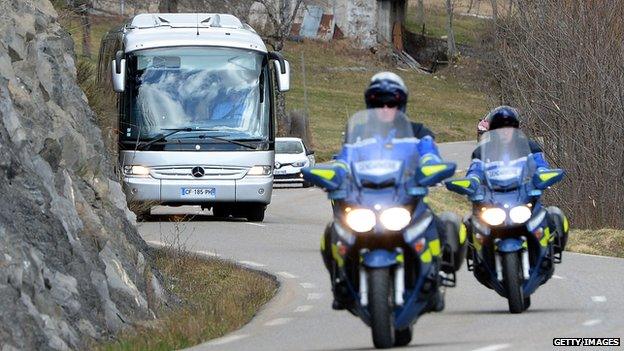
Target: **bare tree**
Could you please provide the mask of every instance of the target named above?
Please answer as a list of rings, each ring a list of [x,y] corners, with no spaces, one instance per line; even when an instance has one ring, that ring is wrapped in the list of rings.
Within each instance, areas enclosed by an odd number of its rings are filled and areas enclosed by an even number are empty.
[[[498,20],[498,7],[497,0],[491,0],[492,13],[492,17],[495,22]]]
[[[624,227],[624,148],[621,142],[624,138],[624,48],[624,2],[591,0],[581,2],[572,0],[517,0],[515,14],[498,20],[500,38],[493,48],[499,59],[493,62],[493,74],[499,84],[495,94],[504,102],[520,107],[527,132],[541,142],[551,163],[566,170],[566,179],[555,187],[549,199],[565,209],[571,216],[573,225],[581,228]]]
[[[449,61],[455,60],[458,54],[456,46],[454,31],[453,26],[453,17],[454,11],[453,0],[446,0],[447,21],[446,25],[447,33],[447,53]]]
[[[80,17],[81,28],[82,36],[82,56],[89,58],[91,58],[91,23],[90,12],[93,5],[90,0],[67,0],[66,4],[67,4],[70,9]]]
[[[266,9],[267,15],[272,26],[272,32],[266,36],[269,42],[277,51],[281,51],[283,49],[284,41],[288,36],[303,0],[258,0],[264,7]]]

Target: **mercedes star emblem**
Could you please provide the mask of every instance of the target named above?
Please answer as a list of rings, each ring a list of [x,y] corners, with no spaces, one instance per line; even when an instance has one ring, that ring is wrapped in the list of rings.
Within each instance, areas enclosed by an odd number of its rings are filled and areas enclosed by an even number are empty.
[[[205,172],[205,170],[201,167],[194,167],[191,171],[192,175],[197,178],[200,178],[204,176]]]

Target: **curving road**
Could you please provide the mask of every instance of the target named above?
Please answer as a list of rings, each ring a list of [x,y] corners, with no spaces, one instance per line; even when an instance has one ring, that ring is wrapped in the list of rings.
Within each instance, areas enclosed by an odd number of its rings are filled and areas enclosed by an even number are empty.
[[[320,237],[326,223],[331,220],[331,208],[323,192],[317,189],[279,188],[275,190],[263,224],[234,221],[219,221],[193,207],[159,208],[154,214],[198,213],[194,220],[180,225],[179,230],[189,249],[208,255],[236,261],[243,265],[275,274],[282,283],[278,294],[248,325],[226,336],[195,347],[190,350],[359,350],[372,348],[370,330],[358,319],[343,311],[331,311],[331,294],[329,282],[318,251]],[[624,260],[567,253],[562,264],[557,266],[555,277],[532,296],[532,307],[525,313],[516,316],[508,314],[506,300],[477,283],[474,277],[462,267],[456,288],[447,290],[446,308],[444,312],[426,314],[415,324],[413,341],[408,348],[439,350],[538,350],[553,349],[553,337],[624,337],[624,306],[622,296],[624,289]],[[139,230],[146,240],[156,244],[170,241],[177,231],[171,222],[141,223]],[[468,157],[475,143],[452,143],[440,145],[445,159],[461,161],[457,169],[466,169]]]

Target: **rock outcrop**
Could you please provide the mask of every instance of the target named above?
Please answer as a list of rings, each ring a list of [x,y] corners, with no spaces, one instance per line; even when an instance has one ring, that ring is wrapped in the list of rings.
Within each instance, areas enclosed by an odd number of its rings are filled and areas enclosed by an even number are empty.
[[[125,197],[115,176],[98,128],[85,96],[76,83],[75,57],[71,38],[57,21],[57,14],[48,0],[0,0],[0,350],[61,350],[85,348],[90,339],[101,340],[134,323],[153,318],[158,305],[165,302],[159,281],[149,263],[147,247],[134,228],[134,215],[127,209]]]

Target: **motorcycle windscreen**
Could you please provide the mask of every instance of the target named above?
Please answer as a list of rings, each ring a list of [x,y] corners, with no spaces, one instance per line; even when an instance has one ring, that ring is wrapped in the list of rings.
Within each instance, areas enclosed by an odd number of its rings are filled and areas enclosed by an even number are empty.
[[[516,128],[500,128],[483,134],[482,138],[479,144],[481,151],[481,159],[484,163],[485,175],[487,182],[492,189],[505,190],[510,190],[519,187],[523,182],[524,170],[527,165],[527,157],[531,152],[528,139],[522,131]]]
[[[417,147],[418,141],[414,136],[411,123],[403,113],[395,108],[380,108],[361,111],[353,115],[348,122],[344,147],[346,152],[347,160],[352,166],[353,173],[360,184],[365,187],[382,188],[406,182],[416,169],[416,163],[418,159]]]

